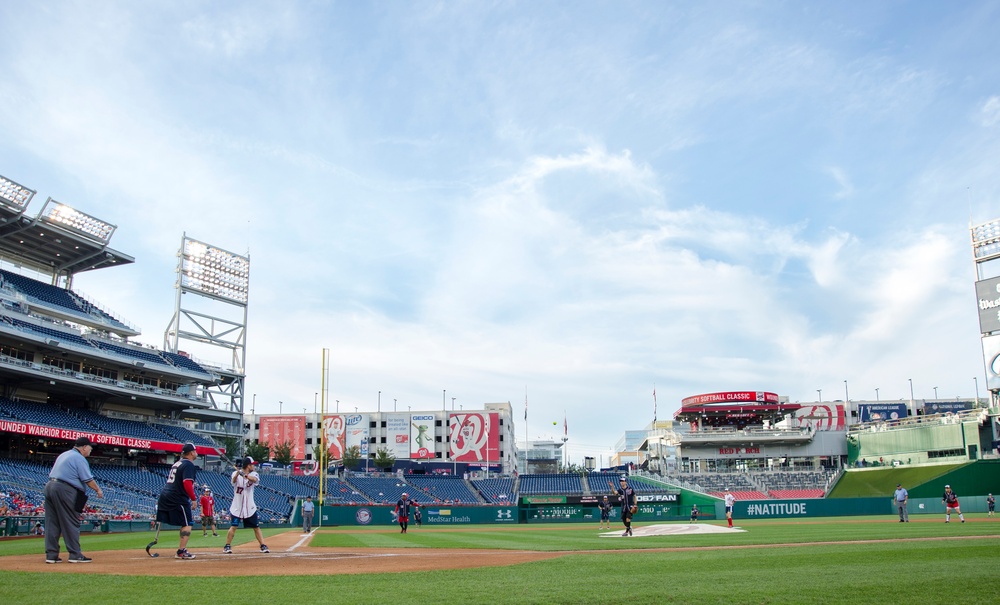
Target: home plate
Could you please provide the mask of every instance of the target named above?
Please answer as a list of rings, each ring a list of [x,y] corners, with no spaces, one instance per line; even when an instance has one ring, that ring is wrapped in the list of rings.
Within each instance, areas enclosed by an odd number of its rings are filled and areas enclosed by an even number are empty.
[[[661,536],[674,535],[709,534],[721,534],[747,531],[740,528],[730,528],[718,525],[704,524],[659,524],[653,525],[633,527],[633,537]],[[622,537],[622,531],[609,532],[601,533],[599,537]]]

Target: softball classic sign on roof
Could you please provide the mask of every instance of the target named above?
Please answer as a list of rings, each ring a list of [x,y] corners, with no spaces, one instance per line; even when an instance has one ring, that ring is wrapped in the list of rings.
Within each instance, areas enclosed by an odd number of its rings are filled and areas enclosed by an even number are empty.
[[[83,436],[87,437],[96,445],[171,452],[180,452],[184,444],[179,443],[163,442],[138,438],[87,432],[74,429],[61,428],[14,421],[2,420],[0,424],[0,432],[5,432],[71,441]],[[196,445],[196,452],[201,455],[215,455],[226,450],[223,448],[216,448],[208,446]]]

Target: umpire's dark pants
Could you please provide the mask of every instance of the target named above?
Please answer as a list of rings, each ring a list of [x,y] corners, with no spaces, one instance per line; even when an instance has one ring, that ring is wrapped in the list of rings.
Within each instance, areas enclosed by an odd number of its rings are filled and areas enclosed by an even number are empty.
[[[82,556],[80,545],[80,514],[75,511],[76,500],[79,490],[68,484],[51,480],[46,483],[44,490],[45,526],[45,547],[47,560],[55,560],[60,553],[59,539],[62,535],[67,550],[72,558]]]

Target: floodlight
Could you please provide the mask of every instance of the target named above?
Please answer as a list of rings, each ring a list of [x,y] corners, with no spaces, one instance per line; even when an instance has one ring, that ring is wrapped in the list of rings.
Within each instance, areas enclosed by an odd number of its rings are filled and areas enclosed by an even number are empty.
[[[0,175],[0,202],[13,207],[20,211],[24,209],[33,197],[36,192]]]
[[[185,237],[182,247],[179,267],[181,287],[210,296],[219,298],[246,305],[248,298],[249,258]]]
[[[64,228],[106,244],[115,230],[116,226],[79,211],[67,205],[61,203],[49,197],[39,217]]]
[[[977,261],[986,259],[992,257],[1000,256],[1000,218],[987,223],[973,227],[971,230],[972,242],[974,257]]]

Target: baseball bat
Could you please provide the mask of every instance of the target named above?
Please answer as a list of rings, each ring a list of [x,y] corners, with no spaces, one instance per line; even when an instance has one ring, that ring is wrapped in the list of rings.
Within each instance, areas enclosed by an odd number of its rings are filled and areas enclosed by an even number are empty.
[[[152,547],[158,543],[158,537],[161,527],[161,523],[157,521],[156,526],[156,532],[153,541],[146,545],[145,550],[149,556],[155,558],[159,557],[159,553],[151,553],[150,550]]]

